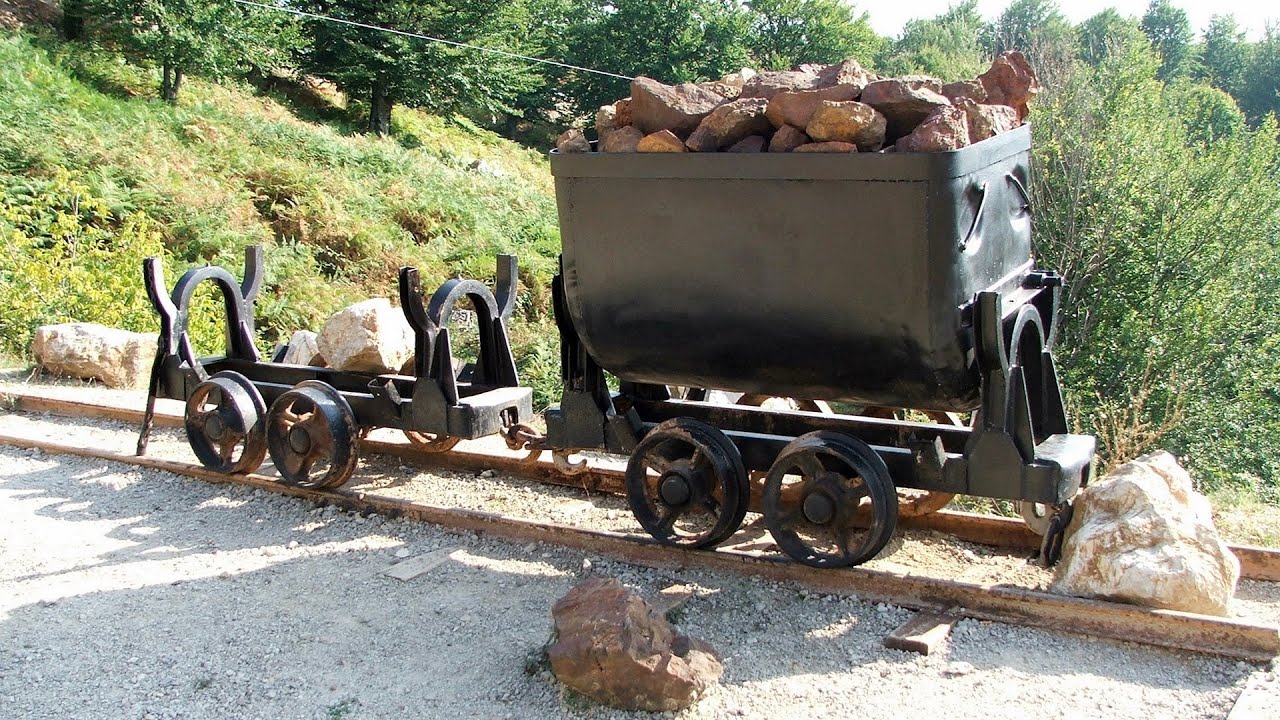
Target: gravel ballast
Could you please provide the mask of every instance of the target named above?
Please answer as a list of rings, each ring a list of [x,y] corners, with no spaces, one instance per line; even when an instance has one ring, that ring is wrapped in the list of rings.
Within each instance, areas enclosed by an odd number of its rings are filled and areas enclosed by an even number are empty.
[[[435,718],[652,717],[600,708],[561,690],[539,658],[550,631],[550,605],[589,572],[613,577],[649,596],[674,583],[697,589],[677,622],[683,632],[706,639],[724,656],[725,676],[697,705],[673,717],[861,718],[1224,718],[1249,679],[1266,692],[1276,687],[1274,667],[965,619],[938,653],[926,657],[885,649],[880,643],[911,611],[733,575],[646,569],[537,543],[510,544],[402,520],[358,516],[257,490],[220,485],[132,467],[0,446],[0,694],[8,718]],[[631,527],[619,500],[496,477],[428,473],[390,458],[368,458],[358,470],[360,481],[412,494],[411,487],[435,488],[435,504]],[[923,572],[953,556],[953,576],[1036,585],[1038,576],[1019,559],[928,536],[907,539],[884,561]],[[128,441],[135,428],[115,424],[0,414],[0,430],[36,430],[51,441],[104,446]],[[384,576],[391,565],[443,550],[451,559],[411,581]],[[1248,583],[1248,615],[1274,615],[1280,602],[1273,583]],[[162,431],[153,442],[153,454],[191,461],[178,432]]]

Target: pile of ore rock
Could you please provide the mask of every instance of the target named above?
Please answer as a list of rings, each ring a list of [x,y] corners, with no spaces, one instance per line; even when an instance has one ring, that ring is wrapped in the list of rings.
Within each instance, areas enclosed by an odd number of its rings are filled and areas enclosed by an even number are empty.
[[[1020,126],[1027,116],[1029,101],[1039,88],[1036,75],[1021,52],[1008,51],[995,58],[989,70],[973,80],[946,83],[928,76],[881,78],[851,59],[831,65],[800,65],[796,70],[759,72],[744,69],[713,82],[670,86],[642,76],[632,81],[631,96],[600,108],[595,117],[598,152],[926,152],[958,149]],[[592,146],[582,129],[569,129],[557,139],[558,152],[591,152]]]

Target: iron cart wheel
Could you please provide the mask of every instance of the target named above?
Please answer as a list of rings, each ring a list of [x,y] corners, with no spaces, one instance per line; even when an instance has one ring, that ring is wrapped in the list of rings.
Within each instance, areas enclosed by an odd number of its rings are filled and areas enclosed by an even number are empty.
[[[729,538],[740,526],[747,512],[749,488],[746,472],[738,448],[721,431],[701,421],[682,417],[665,421],[651,430],[631,453],[625,476],[627,497],[631,510],[644,529],[661,542],[668,545],[699,548],[713,546]]]
[[[266,457],[267,449],[263,426],[267,412],[264,400],[254,385],[242,374],[232,371],[221,371],[199,384],[187,399],[184,423],[189,443],[202,464],[212,470],[225,473],[248,473],[258,468]]]
[[[898,508],[894,485],[883,460],[865,443],[853,437],[830,431],[817,431],[800,436],[784,447],[769,471],[764,488],[763,505],[766,524],[778,545],[792,558],[806,565],[822,568],[856,565],[869,560],[881,551],[890,539],[897,524]],[[869,519],[862,508],[864,499],[869,502]]]
[[[266,436],[271,458],[285,483],[303,487],[324,489],[341,486],[354,471],[358,458],[356,442],[360,432],[352,410],[346,399],[334,388],[323,381],[306,380],[284,393],[273,403],[267,417]]]
[[[428,433],[409,430],[403,430],[404,434],[413,448],[429,453],[439,453],[449,451],[458,444],[462,438],[436,433]]]

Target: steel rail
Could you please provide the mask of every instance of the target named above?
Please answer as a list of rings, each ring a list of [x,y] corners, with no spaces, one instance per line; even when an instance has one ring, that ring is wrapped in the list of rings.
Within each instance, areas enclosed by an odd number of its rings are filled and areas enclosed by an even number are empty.
[[[536,463],[525,462],[525,454],[509,450],[499,444],[474,441],[463,443],[448,452],[438,453],[428,452],[408,444],[364,439],[360,442],[362,451],[380,453],[418,462],[425,466],[458,471],[481,471],[491,469],[517,478],[611,494],[625,494],[623,473],[620,469],[589,467],[580,474],[566,475],[548,460],[539,459]],[[926,515],[900,518],[898,524],[902,528],[940,532],[964,541],[993,547],[1019,549],[1032,553],[1038,551],[1041,539],[1020,520],[958,511],[943,510]],[[25,412],[141,423],[142,411],[97,403],[60,399],[39,394],[4,391],[15,410]],[[1241,545],[1229,545],[1241,564],[1241,578],[1280,583],[1280,549]],[[183,427],[182,415],[158,406],[154,424],[165,427]]]
[[[968,617],[1263,662],[1280,655],[1280,627],[1223,618],[1068,597],[1006,585],[961,582],[860,567],[818,570],[773,556],[726,548],[696,552],[658,544],[648,537],[534,522],[491,513],[439,507],[350,490],[318,490],[288,486],[262,474],[224,475],[195,464],[128,455],[16,435],[0,434],[0,444],[127,464],[225,484],[244,485],[362,513],[376,513],[428,522],[459,531],[470,531],[509,541],[540,541],[654,568],[720,571],[758,576],[774,581],[794,583],[821,592],[857,596],[866,600],[937,612],[945,610]]]

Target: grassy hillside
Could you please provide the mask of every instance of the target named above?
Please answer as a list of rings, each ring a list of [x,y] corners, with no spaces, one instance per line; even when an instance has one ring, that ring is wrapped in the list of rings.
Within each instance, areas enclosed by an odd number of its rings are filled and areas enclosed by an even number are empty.
[[[191,80],[176,108],[155,100],[153,75],[107,54],[24,34],[3,32],[0,43],[0,353],[25,358],[36,324],[85,319],[151,332],[156,326],[141,284],[140,260],[148,254],[164,253],[171,283],[190,264],[212,262],[239,270],[246,244],[265,244],[268,274],[259,309],[259,331],[264,349],[297,328],[317,329],[330,312],[349,302],[371,296],[394,296],[396,268],[417,265],[428,286],[455,274],[491,279],[495,252],[514,252],[524,265],[521,321],[515,330],[532,373],[553,374],[556,354],[546,335],[547,286],[559,245],[554,199],[545,158],[459,120],[446,120],[398,107],[392,139],[378,139],[353,132],[361,123],[349,116],[338,94],[274,80],[271,91]],[[222,328],[211,321],[217,312],[203,312],[206,322],[194,331],[203,350],[217,350]]]

